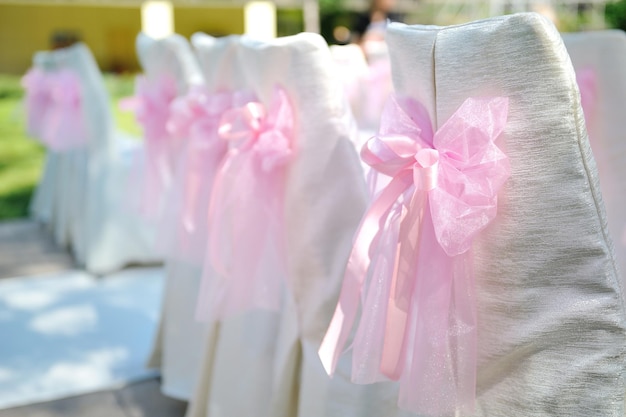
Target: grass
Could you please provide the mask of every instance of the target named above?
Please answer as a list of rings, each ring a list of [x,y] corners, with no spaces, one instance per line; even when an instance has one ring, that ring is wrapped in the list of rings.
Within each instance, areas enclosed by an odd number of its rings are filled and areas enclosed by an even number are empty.
[[[27,217],[29,202],[35,187],[41,175],[45,157],[45,150],[38,142],[28,137],[25,131],[25,116],[22,104],[23,94],[19,76],[0,74],[0,220]],[[132,75],[115,76],[111,75],[105,75],[105,83],[110,94],[113,112],[118,129],[134,135],[140,135],[141,131],[135,122],[133,114],[121,112],[118,108],[117,104],[120,98],[131,95],[133,91],[134,79]]]

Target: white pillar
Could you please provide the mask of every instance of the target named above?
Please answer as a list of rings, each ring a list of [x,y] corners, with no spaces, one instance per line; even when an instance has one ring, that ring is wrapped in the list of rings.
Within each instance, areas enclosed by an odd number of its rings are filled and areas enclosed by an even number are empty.
[[[171,1],[161,0],[149,0],[142,3],[141,8],[142,31],[149,36],[155,38],[164,38],[174,33],[174,28],[173,7]]]
[[[304,31],[307,32],[320,33],[320,19],[319,15],[320,13],[318,0],[303,0],[303,9],[304,27]]]
[[[276,7],[273,1],[253,1],[246,4],[244,8],[244,30],[245,34],[251,37],[262,40],[271,39],[276,37]]]

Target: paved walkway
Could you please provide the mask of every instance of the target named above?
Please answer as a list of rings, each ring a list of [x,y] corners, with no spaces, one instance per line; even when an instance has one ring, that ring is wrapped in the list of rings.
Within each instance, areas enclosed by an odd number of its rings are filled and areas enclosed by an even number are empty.
[[[160,393],[158,379],[131,384],[121,388],[4,410],[0,410],[0,417],[184,417],[187,403],[167,398]],[[47,232],[36,223],[26,220],[0,222],[0,278],[25,276],[65,270],[76,267],[67,252],[57,247]]]

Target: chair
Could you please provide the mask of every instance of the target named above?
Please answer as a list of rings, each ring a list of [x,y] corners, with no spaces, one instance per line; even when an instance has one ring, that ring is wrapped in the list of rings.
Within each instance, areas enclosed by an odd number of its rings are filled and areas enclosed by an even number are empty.
[[[299,416],[462,415],[483,416],[506,415],[582,415],[606,416],[623,415],[624,387],[624,305],[595,166],[585,129],[573,70],[559,34],[550,22],[536,14],[516,14],[451,27],[390,25],[387,33],[395,90],[422,103],[437,130],[471,97],[501,96],[508,98],[508,119],[498,144],[510,160],[511,174],[498,196],[497,218],[476,237],[472,248],[476,298],[477,367],[474,411],[450,397],[444,398],[432,387],[442,387],[453,393],[455,385],[441,385],[434,374],[431,387],[427,382],[404,393],[404,371],[399,384],[394,381],[362,386],[349,385],[351,355],[340,355],[336,373],[326,390],[307,390],[307,378],[302,378],[301,391],[313,406]],[[473,330],[471,321],[464,327],[451,328],[458,337]],[[421,351],[408,351],[415,354],[411,363],[419,363]],[[359,378],[359,367],[352,369],[352,376]],[[362,310],[370,312],[371,305],[366,304]],[[397,399],[408,412],[397,406]],[[458,350],[449,357],[458,357]]]
[[[295,114],[295,155],[288,169],[284,208],[286,222],[287,276],[280,305],[276,310],[257,308],[221,317],[205,354],[201,383],[190,403],[189,416],[297,416],[299,405],[298,381],[300,376],[319,369],[316,351],[338,289],[352,235],[364,207],[367,195],[362,173],[350,137],[350,113],[334,72],[328,47],[320,36],[312,34],[301,34],[265,42],[242,38],[237,54],[237,71],[242,71],[242,85],[252,89],[262,104],[270,108],[278,86],[283,88]]]
[[[146,225],[129,216],[124,209],[123,201],[125,196],[120,185],[127,181],[129,172],[128,153],[134,152],[132,144],[115,134],[107,95],[102,76],[88,47],[81,42],[72,46],[49,53],[55,73],[66,72],[74,74],[78,83],[80,116],[85,132],[85,145],[57,153],[56,181],[52,224],[57,242],[63,245],[70,245],[78,262],[92,273],[101,274],[113,271],[129,263],[141,263],[154,262],[155,257],[148,247]]]

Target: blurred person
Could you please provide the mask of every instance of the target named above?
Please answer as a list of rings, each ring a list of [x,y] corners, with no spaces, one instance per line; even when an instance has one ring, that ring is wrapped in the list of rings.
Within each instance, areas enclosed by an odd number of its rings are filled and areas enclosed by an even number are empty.
[[[371,41],[377,42],[384,41],[385,32],[388,21],[402,21],[402,15],[392,12],[396,4],[396,0],[371,0],[369,10],[358,15],[354,28],[356,42],[363,46],[365,44]]]

